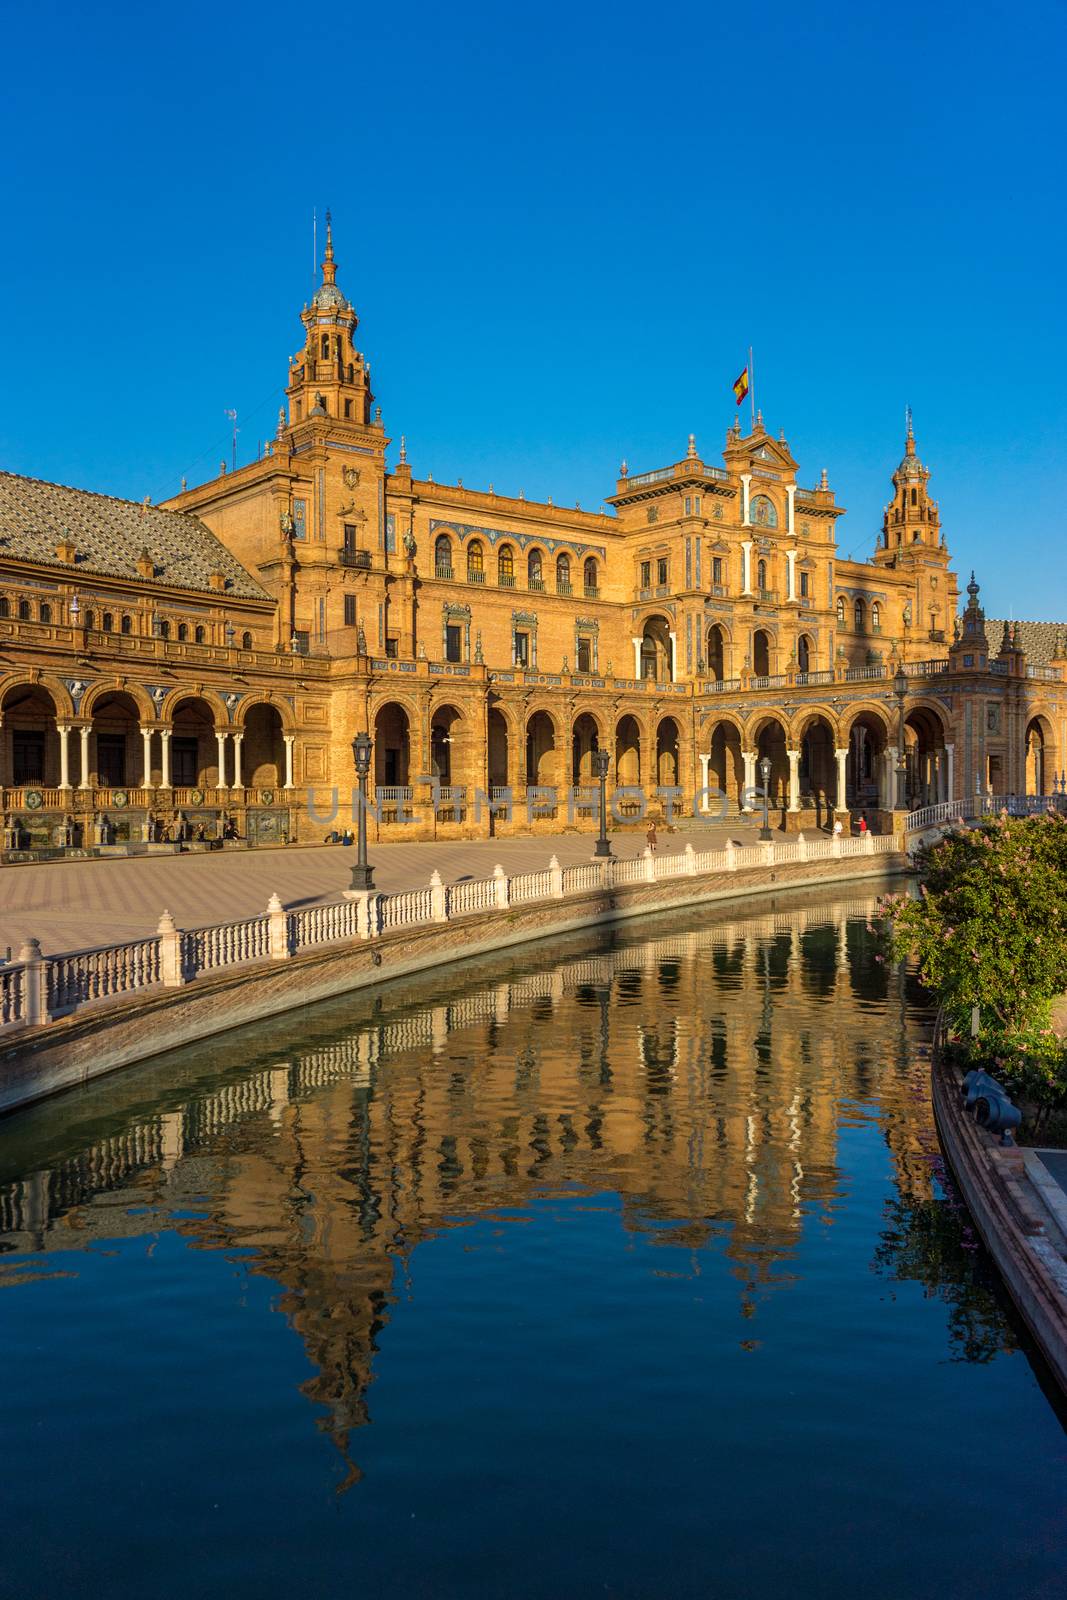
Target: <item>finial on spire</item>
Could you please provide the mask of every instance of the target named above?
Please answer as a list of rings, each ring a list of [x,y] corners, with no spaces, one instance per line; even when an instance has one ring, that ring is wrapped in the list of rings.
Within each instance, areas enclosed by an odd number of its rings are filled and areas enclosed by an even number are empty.
[[[401,464],[407,464],[406,441],[406,436],[401,434],[400,445],[399,460]]]
[[[280,440],[284,436],[286,425],[286,415],[284,406],[279,406],[276,434],[276,438]]]
[[[820,489],[825,490],[829,489],[827,469],[824,467],[821,472]]]
[[[332,240],[332,214],[328,208],[325,214],[326,224],[326,242],[322,267],[324,284],[331,284],[335,283],[336,271]]]
[[[687,459],[697,459],[697,453],[694,433],[690,433],[688,437]]]
[[[625,458],[621,461],[620,472],[620,477],[624,479],[628,476],[628,464]]]
[[[763,418],[761,409],[757,409],[756,418],[756,426],[759,430],[763,428]]]
[[[915,445],[912,412],[910,405],[906,406],[906,456],[915,456]]]

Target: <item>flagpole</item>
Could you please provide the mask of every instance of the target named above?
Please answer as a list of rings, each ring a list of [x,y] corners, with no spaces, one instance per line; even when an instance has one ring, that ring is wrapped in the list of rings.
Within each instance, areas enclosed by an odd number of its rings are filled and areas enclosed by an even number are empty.
[[[753,352],[751,345],[749,351],[749,381],[752,427],[754,432],[756,415],[755,402],[754,371]]]

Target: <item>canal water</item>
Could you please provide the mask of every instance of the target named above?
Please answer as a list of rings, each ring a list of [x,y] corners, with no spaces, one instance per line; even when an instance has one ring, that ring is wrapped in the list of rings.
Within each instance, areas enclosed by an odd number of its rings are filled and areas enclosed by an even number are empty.
[[[793,907],[786,899],[755,917],[706,911],[543,946],[333,1003],[191,1048],[0,1123],[0,1344],[3,1354],[0,1592],[16,1597],[467,1597],[969,1597],[1063,1594],[1065,1435],[1054,1401],[942,1176],[927,1097],[926,1016],[908,978],[878,960],[863,901]]]

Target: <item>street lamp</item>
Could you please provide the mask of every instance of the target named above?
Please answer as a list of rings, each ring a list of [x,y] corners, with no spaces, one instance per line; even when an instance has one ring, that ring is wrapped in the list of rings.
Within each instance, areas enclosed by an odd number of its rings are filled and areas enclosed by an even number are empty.
[[[609,751],[598,749],[592,752],[592,761],[594,773],[599,783],[599,812],[600,832],[594,848],[594,857],[609,858],[612,854],[610,843],[607,836],[606,784],[610,763]]]
[[[907,676],[901,663],[892,681],[898,704],[898,729],[896,783],[896,810],[907,810],[906,785],[905,736],[904,707],[908,684]]]
[[[759,763],[763,787],[763,823],[759,836],[761,841],[771,840],[772,836],[769,826],[769,785],[771,770],[771,760],[765,755]]]
[[[353,739],[352,748],[359,789],[359,799],[357,823],[357,861],[352,868],[350,889],[359,893],[373,890],[373,870],[367,863],[366,814],[367,804],[367,779],[370,768],[373,743],[367,732],[359,732]]]

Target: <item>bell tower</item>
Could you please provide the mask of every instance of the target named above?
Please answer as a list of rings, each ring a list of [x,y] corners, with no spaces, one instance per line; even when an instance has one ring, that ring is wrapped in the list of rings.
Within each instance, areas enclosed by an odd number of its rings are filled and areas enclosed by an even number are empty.
[[[304,349],[291,358],[287,388],[290,428],[310,420],[328,417],[333,422],[349,422],[361,428],[370,425],[373,396],[370,389],[370,370],[353,341],[359,318],[336,282],[337,271],[332,242],[332,218],[326,211],[326,244],[322,265],[322,282],[301,314],[306,336]]]
[[[941,547],[939,506],[928,494],[930,472],[917,457],[910,406],[907,411],[905,454],[893,476],[894,496],[884,511],[882,547],[891,554],[905,553],[916,547],[935,550]]]

